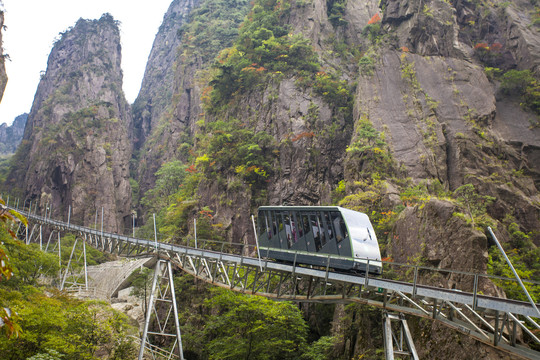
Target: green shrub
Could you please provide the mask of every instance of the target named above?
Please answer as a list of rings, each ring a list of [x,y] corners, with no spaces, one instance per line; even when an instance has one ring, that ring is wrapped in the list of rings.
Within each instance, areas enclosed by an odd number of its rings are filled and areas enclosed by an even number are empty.
[[[372,76],[375,68],[374,61],[370,56],[365,55],[361,57],[358,63],[359,69],[361,74]]]
[[[334,27],[344,26],[348,23],[343,17],[345,11],[347,0],[327,0],[327,11],[328,19]]]
[[[501,90],[504,93],[510,95],[517,95],[521,97],[522,103],[523,106],[531,110],[535,113],[540,115],[540,84],[536,78],[535,78],[530,70],[511,70],[502,75]]]

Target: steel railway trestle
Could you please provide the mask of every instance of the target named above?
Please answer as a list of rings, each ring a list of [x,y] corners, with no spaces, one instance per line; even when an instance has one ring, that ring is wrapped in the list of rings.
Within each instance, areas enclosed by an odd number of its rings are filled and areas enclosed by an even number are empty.
[[[427,268],[407,265],[413,281],[403,281],[385,278],[386,274],[376,277],[367,274],[356,275],[333,272],[329,267],[318,269],[289,264],[277,263],[265,258],[260,259],[238,254],[224,252],[224,243],[219,250],[213,250],[146,240],[110,233],[59,221],[18,210],[30,220],[28,227],[20,226],[20,232],[28,242],[35,241],[43,245],[42,227],[46,225],[50,229],[49,243],[55,232],[71,232],[99,250],[128,257],[155,256],[160,259],[155,267],[172,288],[171,274],[168,270],[171,263],[195,277],[218,286],[245,293],[281,300],[304,302],[360,303],[383,309],[385,338],[392,345],[392,338],[398,339],[391,326],[392,321],[400,323],[400,345],[398,350],[386,349],[387,358],[393,358],[394,353],[398,355],[408,354],[413,358],[418,358],[402,315],[396,316],[391,313],[410,315],[439,322],[472,338],[523,359],[540,359],[540,353],[519,343],[518,330],[532,342],[540,344],[539,340],[525,324],[538,330],[540,326],[533,318],[540,318],[538,312],[530,303],[483,295],[478,290],[479,283],[488,275],[438,269],[430,269],[441,274],[451,274],[462,276],[470,276],[473,281],[472,291],[462,291],[420,284],[419,274]],[[176,332],[165,336],[175,336],[180,341],[180,328]],[[141,347],[150,347],[144,335]],[[403,349],[403,333],[405,337],[408,352]],[[387,267],[393,263],[383,263]],[[167,356],[172,359],[172,351]],[[180,342],[180,358],[182,358]]]

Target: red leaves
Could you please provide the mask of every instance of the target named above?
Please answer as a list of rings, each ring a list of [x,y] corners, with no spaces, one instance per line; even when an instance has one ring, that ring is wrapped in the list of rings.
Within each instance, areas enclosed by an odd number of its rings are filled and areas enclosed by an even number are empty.
[[[489,49],[489,45],[486,43],[477,43],[474,47],[475,50],[480,49],[490,50]]]
[[[200,214],[209,218],[210,219],[214,218],[213,217],[212,212],[211,210],[202,210],[198,212],[200,213]]]
[[[190,165],[187,169],[186,167],[186,171],[188,171],[190,173],[195,173],[199,171],[196,169],[195,164]]]
[[[0,248],[0,281],[10,279],[12,275],[12,270],[11,265],[10,265],[8,256],[5,254],[4,250]]]
[[[498,42],[495,42],[491,45],[490,50],[493,52],[499,52],[501,51],[503,46],[502,44]]]
[[[16,313],[8,308],[0,307],[0,317],[4,324],[2,327],[3,332],[8,339],[12,337],[17,338],[22,331],[21,327],[19,324],[20,319]]]
[[[297,141],[303,138],[311,138],[315,136],[316,135],[312,132],[303,132],[293,137],[291,140],[293,142]]]
[[[369,25],[374,24],[381,22],[381,18],[377,12],[368,22],[367,24]]]
[[[241,71],[244,72],[251,71],[259,73],[264,71],[267,69],[262,66],[258,66],[258,64],[254,63],[253,62],[250,66],[242,68]]]
[[[490,45],[489,47],[488,43],[482,42],[481,43],[477,43],[474,47],[474,50],[479,50],[481,49],[486,51],[495,52],[499,52],[502,50],[503,46],[501,43],[497,42],[492,43],[491,47]]]

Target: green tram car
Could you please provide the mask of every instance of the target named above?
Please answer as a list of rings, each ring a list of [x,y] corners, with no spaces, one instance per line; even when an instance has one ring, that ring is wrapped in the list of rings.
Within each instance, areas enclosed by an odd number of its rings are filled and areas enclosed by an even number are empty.
[[[349,272],[381,274],[382,268],[381,257],[377,239],[372,224],[366,214],[335,206],[263,206],[258,209],[258,216],[257,220],[259,248],[262,256],[285,262],[326,267]]]

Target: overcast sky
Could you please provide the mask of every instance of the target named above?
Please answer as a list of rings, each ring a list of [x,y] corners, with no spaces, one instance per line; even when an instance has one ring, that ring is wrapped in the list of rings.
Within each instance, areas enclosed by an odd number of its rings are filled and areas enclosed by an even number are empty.
[[[172,0],[154,0],[150,1],[136,0],[0,0],[0,8],[3,1],[4,23],[7,29],[3,31],[4,53],[9,55],[11,61],[6,62],[8,80],[7,87],[0,105],[0,124],[5,123],[11,124],[15,117],[30,110],[40,77],[40,71],[45,71],[48,57],[55,39],[59,38],[59,34],[74,25],[79,18],[90,19],[99,19],[103,13],[109,12],[115,19],[121,21],[122,65],[124,78],[123,87],[128,102],[132,103],[138,94],[148,56],[154,39],[164,15]]]

